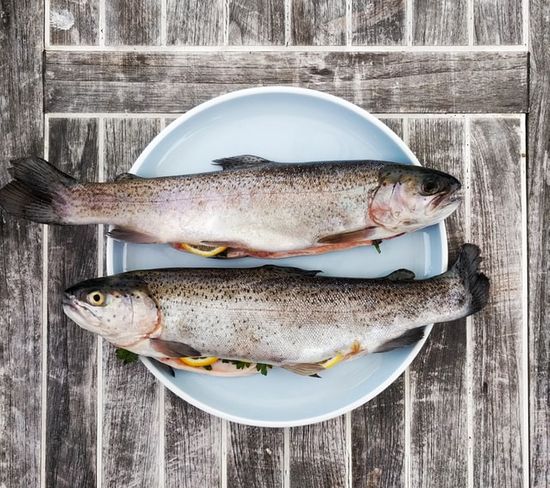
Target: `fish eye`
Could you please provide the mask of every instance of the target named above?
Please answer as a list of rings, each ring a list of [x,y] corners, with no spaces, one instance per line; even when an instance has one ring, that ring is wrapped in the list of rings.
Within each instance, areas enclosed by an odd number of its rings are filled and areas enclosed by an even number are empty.
[[[100,291],[93,291],[87,295],[87,301],[92,305],[96,306],[100,306],[104,304],[105,302],[105,295]]]
[[[427,196],[433,195],[437,193],[440,190],[438,182],[435,179],[429,178],[422,182],[421,189],[421,194]]]

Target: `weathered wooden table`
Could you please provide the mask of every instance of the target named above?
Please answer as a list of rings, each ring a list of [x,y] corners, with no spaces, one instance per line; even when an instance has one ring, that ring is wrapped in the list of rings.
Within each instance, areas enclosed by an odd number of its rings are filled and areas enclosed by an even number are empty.
[[[68,322],[60,308],[60,293],[67,284],[104,272],[104,238],[101,229],[44,227],[0,215],[0,487],[8,487],[332,487],[545,487],[550,485],[549,445],[550,427],[550,315],[548,311],[549,231],[545,224],[550,202],[548,149],[550,144],[550,3],[545,0],[190,0],[45,0],[7,0],[0,3],[0,153],[6,159],[34,153],[43,154],[71,174],[88,180],[107,179],[128,168],[152,137],[172,118],[211,97],[244,87],[273,84],[304,86],[336,94],[377,114],[403,137],[424,164],[452,172],[465,182],[466,202],[448,224],[452,255],[463,240],[480,244],[485,257],[484,268],[493,281],[490,306],[473,318],[435,329],[422,353],[400,379],[372,402],[338,419],[303,428],[263,429],[231,424],[197,410],[161,387],[142,365],[125,366],[115,360],[112,347]],[[8,180],[5,162],[0,164],[0,184]]]

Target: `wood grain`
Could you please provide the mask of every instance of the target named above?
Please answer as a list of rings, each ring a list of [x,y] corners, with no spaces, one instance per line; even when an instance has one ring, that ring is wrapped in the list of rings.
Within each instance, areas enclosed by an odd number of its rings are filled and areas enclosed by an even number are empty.
[[[353,0],[352,5],[352,44],[357,45],[395,45],[404,44],[405,28],[405,0]]]
[[[527,54],[517,52],[426,53],[272,52],[241,53],[237,52],[167,53],[134,53],[130,52],[92,53],[46,52],[45,103],[47,111],[68,112],[97,111],[166,112],[179,113],[215,96],[252,85],[286,85],[301,86],[335,94],[377,113],[407,112],[420,113],[447,112],[521,112],[527,109]]]
[[[277,429],[253,427],[231,423],[229,425],[230,433],[228,442],[227,475],[227,488],[280,488],[283,483],[283,429]]]
[[[192,488],[221,486],[221,420],[198,409],[166,390],[165,417],[165,488]]]
[[[346,4],[345,0],[293,0],[292,5],[291,22],[292,44],[297,45],[346,45]]]
[[[224,0],[167,0],[167,41],[169,45],[221,45],[224,41]]]
[[[157,0],[110,0],[105,3],[106,26],[105,35],[105,39],[106,45],[156,45],[160,44],[160,2]]]
[[[105,340],[102,345],[103,353],[103,487],[134,486],[159,486],[161,459],[165,455],[160,450],[161,422],[160,409],[165,407],[160,402],[160,392],[163,387],[141,363],[125,365],[115,355],[115,348]],[[128,171],[143,149],[160,132],[161,124],[160,119],[105,119],[105,136],[104,173],[106,181],[111,181],[119,174]]]
[[[466,318],[452,322],[436,324],[425,345],[410,367],[410,460],[412,468],[410,472],[410,487],[422,487],[467,486],[467,414],[466,337]],[[409,124],[409,146],[423,165],[453,174],[466,186],[464,160],[465,136],[463,119],[410,119]],[[465,209],[464,204],[445,222],[449,241],[449,260],[453,262],[459,246],[465,242]]]
[[[52,45],[97,45],[99,28],[98,25],[98,0],[50,0],[50,10],[48,14],[50,21],[50,41]]]
[[[62,226],[50,226],[48,245],[48,318],[47,405],[46,486],[65,487],[95,487],[97,479],[96,460],[97,338],[91,333],[82,329],[66,317],[62,309],[63,290],[76,282],[97,276],[97,226],[66,227]],[[96,181],[98,168],[97,149],[97,119],[52,119],[50,123],[49,146],[49,159],[63,171],[82,181]]]
[[[404,460],[405,447],[404,424],[404,380],[402,375],[386,389],[366,404],[356,409],[351,412],[352,466],[352,478],[354,487],[397,487],[405,485]],[[399,136],[403,138],[403,121],[399,119],[380,119]]]
[[[529,347],[530,409],[529,423],[530,427],[530,479],[532,488],[545,488],[550,486],[550,309],[550,258],[550,227],[547,222],[550,211],[550,156],[550,81],[548,77],[550,70],[550,3],[545,0],[530,0],[530,7],[530,82],[530,112],[527,119],[528,147],[528,170],[527,174],[528,220]]]
[[[522,44],[522,26],[523,22],[522,13],[522,0],[473,0],[474,4],[474,44],[486,45],[517,44]]]
[[[413,44],[420,45],[461,45],[468,44],[467,19],[467,0],[441,0],[437,1],[427,0],[413,0],[413,13],[412,34]]]
[[[491,281],[491,296],[487,308],[472,317],[473,355],[473,380],[474,416],[472,420],[474,440],[474,486],[522,487],[522,429],[527,427],[521,425],[522,357],[521,339],[523,323],[521,297],[521,247],[520,144],[519,119],[481,119],[472,121],[471,128],[472,191],[471,222],[472,241],[481,245],[484,258],[484,268]]]
[[[345,437],[345,419],[343,415],[334,419],[317,424],[301,427],[290,428],[290,485],[302,488],[309,488],[328,487],[335,488],[346,487],[346,465],[348,461],[346,453]]]
[[[42,256],[41,247],[42,239],[41,226],[9,216],[0,211],[0,487],[31,487],[40,486],[41,412],[41,376]],[[43,154],[43,123],[41,113],[42,86],[43,8],[31,0],[16,1],[2,2],[0,28],[0,142],[2,157],[0,163],[0,188],[9,181],[7,160],[33,154]],[[22,37],[27,39],[26,43],[19,42]]]
[[[277,0],[229,0],[229,28],[228,37],[230,45],[283,45],[285,42],[285,17],[284,2]]]

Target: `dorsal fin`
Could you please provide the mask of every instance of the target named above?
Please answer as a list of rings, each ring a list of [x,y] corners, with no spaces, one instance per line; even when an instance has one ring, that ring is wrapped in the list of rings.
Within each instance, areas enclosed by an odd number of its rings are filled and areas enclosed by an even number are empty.
[[[119,182],[128,180],[137,179],[141,179],[142,177],[126,172],[127,173],[122,173],[116,176],[114,180],[115,182]]]
[[[410,270],[406,269],[399,269],[382,278],[385,279],[393,281],[410,281],[415,279],[415,273]]]
[[[274,164],[274,162],[268,160],[257,156],[251,155],[241,155],[225,158],[217,159],[213,161],[213,164],[217,165],[222,167],[222,170],[230,170],[254,167],[261,165]]]
[[[314,276],[321,272],[320,270],[305,270],[300,268],[294,267],[281,266],[273,265],[265,265],[259,268],[268,271],[282,274],[286,275],[307,276]]]

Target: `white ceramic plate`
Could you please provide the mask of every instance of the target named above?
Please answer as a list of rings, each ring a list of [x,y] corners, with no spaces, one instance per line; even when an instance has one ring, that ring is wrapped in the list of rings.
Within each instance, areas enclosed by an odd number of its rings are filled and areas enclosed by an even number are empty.
[[[354,105],[336,97],[311,90],[283,87],[246,89],[218,97],[191,110],[171,124],[150,143],[132,167],[131,172],[149,177],[195,173],[219,170],[210,163],[214,159],[243,154],[253,154],[276,161],[299,162],[318,160],[377,159],[404,163],[419,164],[414,155],[398,137],[375,117]],[[269,374],[240,378],[219,378],[179,371],[174,378],[147,358],[142,359],[148,369],[167,387],[186,401],[214,415],[245,424],[276,427],[311,424],[337,416],[363,404],[381,392],[403,372],[423,345],[423,341],[414,346],[382,354],[369,355],[324,371],[321,379],[304,377],[279,369],[270,370]],[[444,225],[440,224],[381,244],[381,255],[372,246],[317,256],[300,257],[274,261],[249,259],[233,260],[209,260],[174,250],[166,245],[140,245],[108,241],[107,264],[109,274],[136,269],[167,267],[254,267],[268,262],[320,270],[332,276],[378,277],[400,268],[412,269],[419,278],[440,274],[447,268],[447,249]]]

